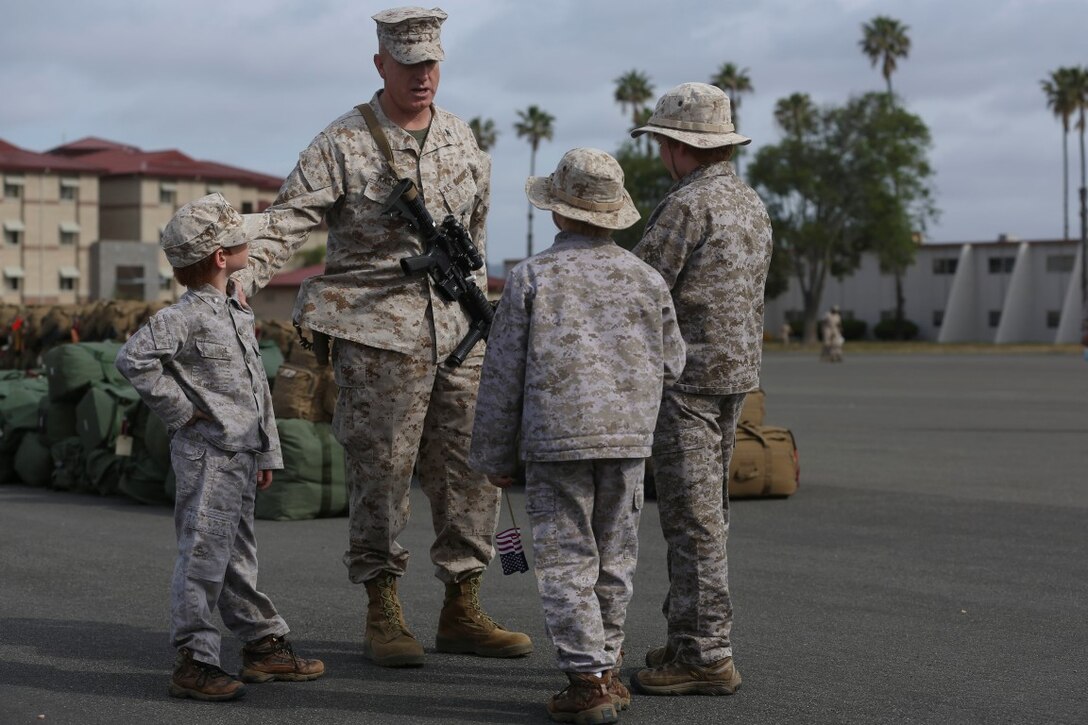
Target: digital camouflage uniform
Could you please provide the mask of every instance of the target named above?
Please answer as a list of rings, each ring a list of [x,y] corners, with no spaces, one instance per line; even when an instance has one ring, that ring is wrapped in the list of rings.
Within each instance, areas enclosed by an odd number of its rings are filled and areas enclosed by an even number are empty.
[[[644,459],[649,455],[663,385],[675,381],[683,364],[683,347],[668,290],[654,270],[611,241],[562,232],[552,247],[511,270],[494,322],[485,359],[470,457],[471,465],[491,475],[512,475],[519,457],[526,459],[526,508],[532,524],[535,567],[548,631],[556,648],[559,668],[567,672],[598,672],[614,668],[619,654],[638,550],[637,529],[643,498]]]
[[[212,610],[217,607],[226,626],[243,642],[253,642],[271,634],[281,638],[289,629],[269,599],[257,589],[257,562],[253,520],[258,470],[282,469],[280,447],[267,379],[254,334],[254,314],[234,297],[227,297],[209,284],[183,294],[177,303],[157,313],[127,341],[118,354],[117,367],[134,386],[150,409],[161,418],[171,434],[171,462],[177,481],[174,516],[179,550],[171,586],[172,608],[171,635],[173,645],[190,649],[195,660],[219,666],[220,638],[219,628],[212,620]],[[198,409],[209,417],[186,426]]]
[[[440,364],[468,332],[469,321],[459,304],[442,299],[426,275],[405,276],[399,260],[425,252],[420,236],[405,221],[380,214],[399,177],[412,179],[422,193],[428,211],[438,223],[451,214],[464,225],[484,256],[485,220],[489,206],[490,160],[477,146],[468,124],[436,107],[422,150],[415,138],[385,117],[376,93],[370,104],[392,147],[396,170],[390,168],[357,108],[338,118],[309,144],[266,215],[266,228],[251,248],[249,268],[235,276],[248,294],[260,289],[323,220],[329,228],[325,274],[305,281],[296,306],[296,316],[304,326],[336,338],[332,358],[340,391],[333,424],[337,438],[344,447],[350,486],[350,546],[344,557],[352,582],[369,581],[383,572],[403,575],[409,554],[396,542],[408,519],[409,488],[414,466],[430,503],[436,540],[430,554],[439,578],[450,583],[482,571],[493,557],[492,538],[498,515],[499,492],[467,467],[466,459],[482,356],[482,345],[457,369]],[[486,271],[478,271],[475,281],[486,290]]]
[[[660,272],[671,291],[680,328],[687,347],[686,365],[678,382],[666,388],[655,433],[653,456],[654,476],[662,525],[667,544],[670,586],[664,609],[668,622],[668,646],[683,663],[708,664],[733,656],[730,637],[732,615],[727,566],[728,501],[724,483],[734,443],[737,419],[746,393],[758,387],[762,348],[764,291],[772,246],[770,221],[761,199],[736,174],[729,161],[700,166],[678,182],[649,218],[643,239],[632,251]]]

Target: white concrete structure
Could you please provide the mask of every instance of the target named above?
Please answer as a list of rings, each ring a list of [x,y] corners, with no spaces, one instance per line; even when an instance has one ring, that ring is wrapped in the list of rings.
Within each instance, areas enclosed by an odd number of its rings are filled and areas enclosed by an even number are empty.
[[[992,342],[997,344],[1027,342],[1076,343],[1081,337],[1081,257],[1079,240],[1022,241],[1007,238],[994,242],[921,244],[914,264],[902,278],[906,317],[919,326],[919,339],[946,342]],[[823,291],[820,312],[837,303],[845,317],[864,320],[871,338],[874,324],[895,315],[895,283],[892,275],[881,273],[874,255],[866,254],[858,271],[842,280],[829,279]],[[764,329],[775,333],[787,319],[798,329],[802,309],[801,294],[793,278],[787,293],[767,303]]]

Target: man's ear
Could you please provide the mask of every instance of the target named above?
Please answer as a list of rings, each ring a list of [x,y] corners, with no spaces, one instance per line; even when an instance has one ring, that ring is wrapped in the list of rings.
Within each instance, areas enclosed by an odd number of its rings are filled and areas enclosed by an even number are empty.
[[[221,247],[216,250],[215,255],[215,264],[218,269],[225,269],[226,265],[226,251]]]

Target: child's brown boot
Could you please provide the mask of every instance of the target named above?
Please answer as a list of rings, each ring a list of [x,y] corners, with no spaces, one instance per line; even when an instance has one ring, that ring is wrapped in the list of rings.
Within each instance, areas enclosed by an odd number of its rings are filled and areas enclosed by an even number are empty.
[[[567,673],[570,684],[563,690],[553,696],[547,705],[548,714],[554,722],[572,722],[578,725],[599,725],[618,722],[619,718],[618,711],[609,692],[609,686],[611,682],[611,671],[605,671],[600,677],[589,673]]]
[[[305,681],[317,679],[324,674],[325,669],[322,660],[300,658],[294,653],[291,645],[286,638],[269,635],[261,639],[247,644],[242,649],[243,666],[240,674],[243,681],[250,683],[261,683],[273,680],[288,681]]]
[[[245,684],[227,673],[217,666],[202,662],[193,659],[191,650],[187,648],[179,648],[177,655],[169,690],[171,697],[190,698],[206,701],[219,701],[232,700],[245,694]]]

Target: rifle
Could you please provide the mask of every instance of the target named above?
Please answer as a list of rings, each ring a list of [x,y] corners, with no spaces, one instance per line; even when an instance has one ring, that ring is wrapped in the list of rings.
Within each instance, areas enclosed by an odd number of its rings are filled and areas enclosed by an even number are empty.
[[[494,315],[494,308],[474,280],[472,273],[484,266],[484,262],[466,230],[451,214],[446,217],[441,226],[437,226],[423,203],[418,190],[411,179],[401,179],[386,200],[382,213],[395,218],[403,218],[421,235],[425,250],[423,255],[401,258],[400,263],[406,276],[426,272],[445,300],[459,303],[471,321],[470,330],[444,362],[451,367],[459,366],[478,342],[488,337]]]

